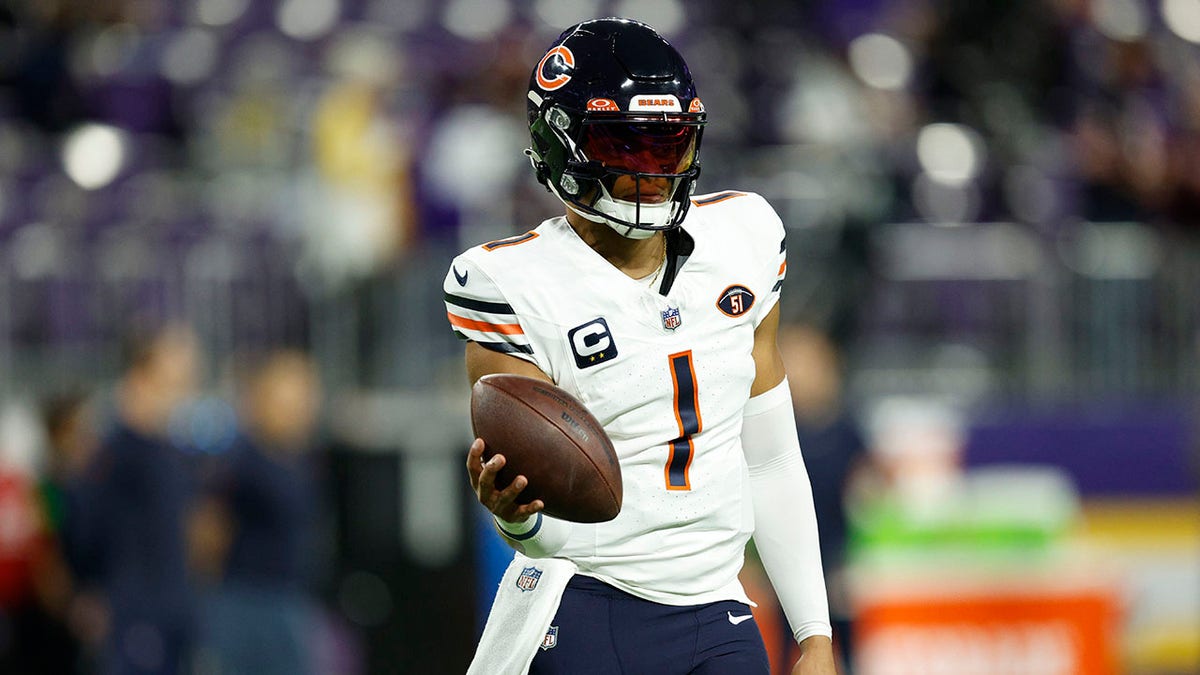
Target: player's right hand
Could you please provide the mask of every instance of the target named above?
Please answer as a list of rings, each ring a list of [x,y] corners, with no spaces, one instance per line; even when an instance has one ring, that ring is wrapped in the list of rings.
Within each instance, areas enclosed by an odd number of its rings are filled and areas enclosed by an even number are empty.
[[[495,483],[496,475],[503,467],[506,461],[503,455],[495,455],[485,462],[481,459],[486,445],[481,438],[476,438],[469,449],[466,465],[472,487],[480,503],[498,518],[509,523],[521,523],[544,508],[544,503],[540,500],[535,500],[528,504],[518,504],[514,501],[529,482],[524,475],[519,475],[503,490],[497,489]]]

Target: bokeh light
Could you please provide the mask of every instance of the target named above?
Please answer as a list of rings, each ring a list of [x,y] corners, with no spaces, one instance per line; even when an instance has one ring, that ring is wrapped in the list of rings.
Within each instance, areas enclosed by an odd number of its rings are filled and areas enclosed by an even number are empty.
[[[1183,39],[1193,43],[1200,43],[1200,0],[1162,0],[1162,13],[1164,21],[1170,30]]]
[[[534,11],[539,18],[549,26],[561,30],[575,23],[598,15],[598,11],[600,4],[599,0],[536,0],[534,4]]]
[[[184,86],[200,83],[210,76],[217,63],[219,45],[217,39],[209,32],[203,29],[194,28],[185,30],[174,36],[167,47],[163,56],[162,69],[164,75],[168,80]]]
[[[89,190],[101,188],[112,182],[117,176],[126,162],[129,146],[127,137],[122,131],[109,125],[90,123],[79,127],[68,134],[62,146],[61,159],[64,169],[69,177],[79,186]]]
[[[652,25],[661,33],[669,38],[678,34],[683,28],[686,22],[687,14],[681,0],[620,0],[614,7],[614,15],[635,19]]]
[[[11,264],[19,277],[28,280],[52,277],[57,272],[62,270],[67,261],[65,257],[66,247],[62,239],[62,231],[45,222],[28,223],[17,233],[12,244]]]
[[[276,14],[276,20],[279,30],[286,35],[298,40],[314,40],[325,35],[335,26],[341,11],[341,0],[282,0],[278,6]]]
[[[82,42],[80,69],[89,74],[101,78],[115,75],[130,64],[142,36],[133,24],[120,23],[103,28]]]
[[[195,18],[201,23],[209,26],[218,27],[231,24],[236,21],[246,12],[251,0],[195,0],[194,11]]]
[[[982,140],[977,132],[963,125],[947,123],[933,123],[922,128],[917,137],[917,156],[924,171],[935,181],[953,186],[960,186],[973,180],[981,171],[985,158],[985,151]]]
[[[452,0],[445,5],[443,21],[447,29],[453,34],[468,40],[483,40],[497,34],[508,23],[512,10],[508,0]]]
[[[1147,7],[1141,0],[1094,0],[1092,6],[1092,14],[1097,30],[1113,40],[1128,42],[1139,40],[1145,36],[1148,30],[1149,18]]]
[[[872,87],[885,90],[903,90],[910,82],[912,75],[912,57],[903,44],[891,36],[877,33],[872,33],[855,38],[848,47],[849,63],[854,72],[863,82]]]

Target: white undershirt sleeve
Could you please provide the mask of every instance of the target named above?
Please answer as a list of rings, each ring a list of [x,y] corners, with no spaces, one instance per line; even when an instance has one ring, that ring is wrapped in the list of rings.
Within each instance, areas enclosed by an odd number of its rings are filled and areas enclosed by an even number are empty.
[[[781,384],[766,392],[750,399],[745,407],[742,440],[744,454],[749,468],[755,524],[754,540],[766,571],[798,643],[814,635],[832,636],[820,554],[817,525],[810,482],[804,464],[797,435],[790,391],[786,377]]]
[[[517,551],[531,558],[542,558],[551,557],[561,550],[569,538],[572,527],[570,522],[549,517],[540,512],[521,523],[511,523],[493,516],[494,524],[497,530],[508,544]]]

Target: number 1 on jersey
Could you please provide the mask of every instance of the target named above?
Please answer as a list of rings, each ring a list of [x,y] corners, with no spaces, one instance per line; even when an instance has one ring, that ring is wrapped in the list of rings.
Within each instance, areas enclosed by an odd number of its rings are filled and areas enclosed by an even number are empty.
[[[674,410],[680,433],[680,436],[671,442],[669,455],[665,470],[666,490],[690,490],[688,471],[694,455],[694,445],[692,437],[701,431],[702,423],[698,407],[698,393],[696,379],[692,361],[691,350],[670,355],[669,359],[674,391]]]

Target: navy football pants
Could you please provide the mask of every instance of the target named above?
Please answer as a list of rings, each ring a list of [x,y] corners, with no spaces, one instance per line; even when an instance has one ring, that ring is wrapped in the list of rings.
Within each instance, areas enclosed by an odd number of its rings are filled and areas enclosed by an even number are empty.
[[[769,662],[760,633],[747,605],[732,600],[702,605],[679,607],[664,605],[637,598],[589,577],[575,575],[568,584],[558,611],[551,623],[551,633],[531,663],[530,675],[641,675],[645,674],[714,675],[769,675]]]

